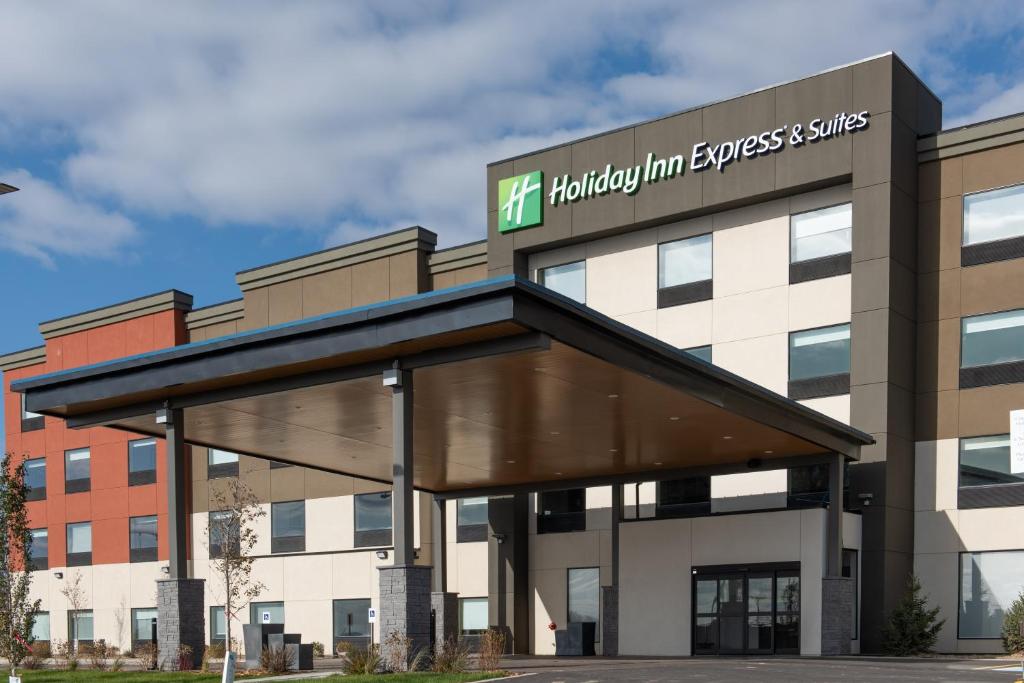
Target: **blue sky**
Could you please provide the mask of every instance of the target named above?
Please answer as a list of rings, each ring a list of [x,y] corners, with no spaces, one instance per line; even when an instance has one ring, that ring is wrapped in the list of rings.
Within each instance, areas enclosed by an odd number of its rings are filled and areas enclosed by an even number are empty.
[[[177,2],[160,5],[118,2],[5,2],[0,30],[0,179],[23,189],[0,199],[0,353],[40,344],[37,322],[174,287],[194,294],[197,307],[239,296],[232,274],[239,270],[415,223],[435,230],[444,247],[484,237],[486,162],[894,50],[945,100],[945,127],[1024,111],[1024,12],[1018,2],[714,2],[646,1],[605,3],[522,0],[514,3],[406,2]]]

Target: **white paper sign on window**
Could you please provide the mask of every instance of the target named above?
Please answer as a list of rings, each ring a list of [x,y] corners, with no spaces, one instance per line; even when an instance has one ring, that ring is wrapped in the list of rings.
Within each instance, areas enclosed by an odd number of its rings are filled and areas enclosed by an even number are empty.
[[[1010,472],[1014,474],[1024,473],[1024,410],[1014,410],[1010,412]]]

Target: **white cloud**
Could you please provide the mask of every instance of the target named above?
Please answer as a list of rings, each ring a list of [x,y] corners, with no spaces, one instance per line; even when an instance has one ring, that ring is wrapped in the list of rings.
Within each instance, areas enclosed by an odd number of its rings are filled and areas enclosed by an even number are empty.
[[[119,213],[107,211],[90,203],[71,197],[50,183],[34,177],[22,168],[11,171],[0,171],[0,176],[7,182],[19,188],[19,192],[6,195],[0,201],[0,247],[31,257],[50,267],[53,267],[53,256],[70,254],[111,259],[136,238],[137,232],[133,222]]]
[[[955,51],[1009,34],[1022,24],[1016,4],[908,1],[899,3],[754,2],[698,3],[652,0],[620,4],[523,0],[513,3],[335,3],[321,2],[173,3],[154,13],[147,5],[108,1],[54,6],[37,2],[8,3],[0,30],[0,139],[64,135],[73,144],[62,165],[62,180],[81,197],[101,197],[135,216],[190,216],[208,224],[233,223],[320,230],[328,243],[416,222],[437,231],[446,245],[484,236],[485,166],[488,162],[661,113],[669,112],[893,49],[941,88],[977,93],[996,109],[1017,106],[991,85],[1006,78],[958,73]],[[954,99],[957,117],[975,104]]]

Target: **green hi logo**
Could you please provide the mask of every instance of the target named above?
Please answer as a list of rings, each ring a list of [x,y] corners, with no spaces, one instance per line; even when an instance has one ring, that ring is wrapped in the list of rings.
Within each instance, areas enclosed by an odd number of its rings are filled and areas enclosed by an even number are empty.
[[[543,174],[540,170],[500,180],[498,186],[498,228],[501,233],[542,224],[543,219],[543,205],[542,196]]]

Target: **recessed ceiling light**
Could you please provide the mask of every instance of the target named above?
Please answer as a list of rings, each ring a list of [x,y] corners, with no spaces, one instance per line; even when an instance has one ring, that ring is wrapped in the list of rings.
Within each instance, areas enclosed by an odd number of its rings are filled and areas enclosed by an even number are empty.
[[[721,438],[724,440],[731,440],[733,437],[729,435],[726,435]]]
[[[560,476],[564,473],[560,472],[554,472],[554,475],[559,476]]]
[[[549,433],[553,436],[557,436],[560,435],[560,432],[558,431],[552,431]]]
[[[613,453],[617,453],[618,451],[618,449],[614,448],[612,448],[608,450],[610,451],[608,452]]]
[[[506,460],[506,463],[509,464],[514,464],[517,462],[514,460]]]
[[[773,451],[771,450],[766,450],[762,452],[765,454],[773,454]]]
[[[656,466],[660,466],[664,464],[663,463],[659,461],[660,462],[656,462],[652,463]]]
[[[680,420],[680,417],[678,416],[671,416],[669,419],[672,421],[676,421]]]
[[[614,399],[619,397],[619,394],[615,393],[611,393],[613,394],[608,394],[608,398],[610,399]]]

